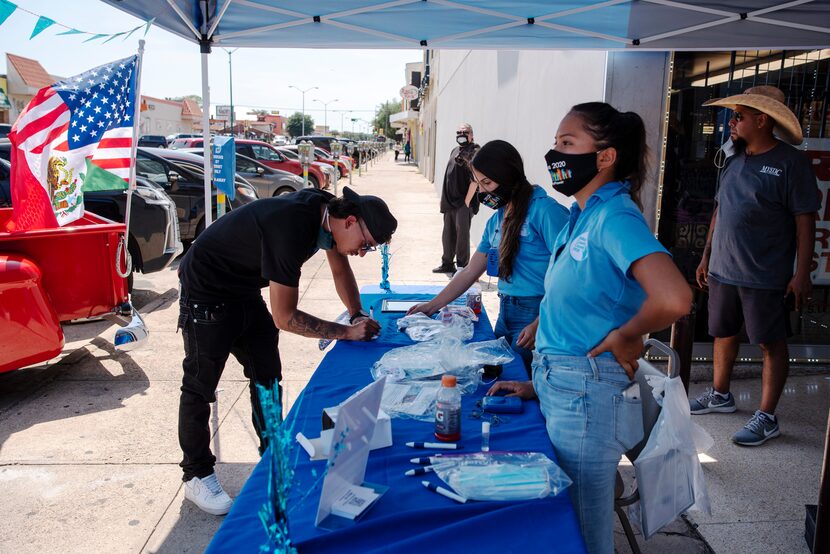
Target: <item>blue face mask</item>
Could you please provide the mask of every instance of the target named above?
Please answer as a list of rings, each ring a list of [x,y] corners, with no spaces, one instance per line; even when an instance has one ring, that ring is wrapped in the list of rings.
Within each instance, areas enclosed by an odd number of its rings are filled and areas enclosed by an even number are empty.
[[[325,231],[325,225],[321,224],[318,234],[317,243],[318,248],[325,250],[329,250],[335,247],[332,231]],[[330,229],[328,208],[327,207],[323,217],[325,224],[329,225]]]

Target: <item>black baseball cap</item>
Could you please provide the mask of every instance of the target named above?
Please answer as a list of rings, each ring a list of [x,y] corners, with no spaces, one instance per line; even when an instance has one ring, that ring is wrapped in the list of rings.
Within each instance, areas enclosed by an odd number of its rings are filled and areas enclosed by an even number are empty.
[[[390,211],[386,203],[380,197],[369,195],[360,195],[348,187],[343,187],[343,198],[354,203],[358,206],[360,213],[360,218],[363,220],[372,236],[378,244],[388,243],[397,227],[397,221]]]

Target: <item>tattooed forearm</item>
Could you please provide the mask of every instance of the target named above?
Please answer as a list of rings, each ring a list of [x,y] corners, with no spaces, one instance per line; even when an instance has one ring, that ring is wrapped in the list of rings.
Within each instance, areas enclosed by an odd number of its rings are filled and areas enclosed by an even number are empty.
[[[307,337],[316,338],[340,339],[345,337],[348,327],[336,323],[323,320],[301,311],[297,310],[282,328],[283,330]]]

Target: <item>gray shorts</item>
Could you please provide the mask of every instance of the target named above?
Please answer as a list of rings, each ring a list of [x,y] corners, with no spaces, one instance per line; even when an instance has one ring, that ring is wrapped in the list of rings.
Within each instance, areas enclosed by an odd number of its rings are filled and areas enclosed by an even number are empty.
[[[745,324],[749,342],[753,344],[766,344],[785,339],[792,335],[788,310],[785,299],[785,290],[772,290],[743,287],[719,282],[710,275],[708,279],[709,290],[708,311],[708,320],[709,334],[718,338],[732,337],[740,333],[741,327]]]

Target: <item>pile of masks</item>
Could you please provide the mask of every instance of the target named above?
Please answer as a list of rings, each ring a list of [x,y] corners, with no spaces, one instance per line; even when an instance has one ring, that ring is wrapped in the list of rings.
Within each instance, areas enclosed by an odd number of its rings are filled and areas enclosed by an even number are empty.
[[[560,494],[573,482],[555,463],[542,453],[532,452],[508,452],[486,453],[482,452],[468,455],[448,455],[432,466],[434,473],[458,494],[468,500],[493,501],[508,501],[537,499]]]

